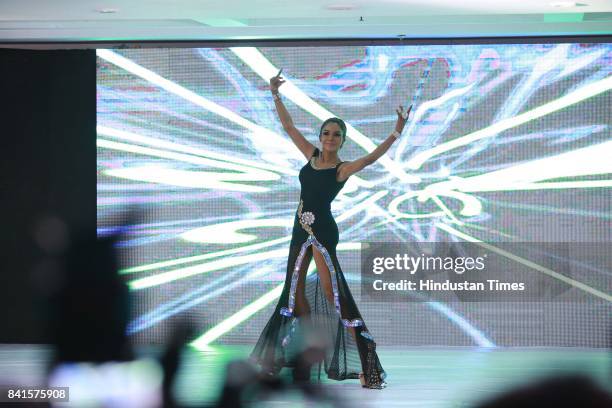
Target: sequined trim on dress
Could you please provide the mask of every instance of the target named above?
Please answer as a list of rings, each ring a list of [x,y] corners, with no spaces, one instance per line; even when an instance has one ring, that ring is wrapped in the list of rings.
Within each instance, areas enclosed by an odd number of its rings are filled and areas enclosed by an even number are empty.
[[[328,252],[324,246],[317,240],[310,226],[316,218],[312,212],[306,212],[302,213],[303,203],[301,199],[298,208],[298,219],[303,229],[309,233],[309,237],[302,245],[293,270],[289,296],[288,307],[281,308],[280,313],[285,316],[292,317],[295,305],[295,296],[300,266],[306,250],[310,245],[314,245],[323,256],[326,264],[330,272],[335,306],[337,312],[344,327],[356,327],[364,325],[363,321],[359,318],[351,320],[342,318],[336,277],[334,265]]]
[[[298,318],[293,316],[288,333],[283,339],[281,343],[281,344],[283,348],[287,347],[293,338],[295,334],[296,328],[298,322]]]
[[[279,313],[287,317],[293,316],[293,312],[295,305],[295,293],[298,280],[299,270],[302,260],[305,254],[307,248],[310,244],[311,236],[302,244],[299,254],[297,258],[292,276],[290,287],[290,292],[289,296],[288,307],[282,307]]]

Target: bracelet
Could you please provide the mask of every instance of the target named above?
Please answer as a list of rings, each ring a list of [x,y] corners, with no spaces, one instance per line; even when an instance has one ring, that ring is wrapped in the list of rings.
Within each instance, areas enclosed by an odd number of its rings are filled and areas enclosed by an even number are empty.
[[[280,96],[278,92],[274,93],[274,91],[272,94],[274,99],[277,100],[281,101],[279,100],[281,100]]]
[[[394,130],[391,135],[395,137],[396,139],[400,137],[401,134],[396,130]]]

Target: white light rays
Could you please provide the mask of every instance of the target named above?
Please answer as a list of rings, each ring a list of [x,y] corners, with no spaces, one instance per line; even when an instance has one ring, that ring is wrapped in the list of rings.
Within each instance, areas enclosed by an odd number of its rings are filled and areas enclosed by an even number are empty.
[[[257,48],[251,47],[234,47],[229,49],[245,62],[256,73],[263,79],[267,81],[272,77],[277,74],[279,69],[272,64]],[[289,80],[278,90],[285,96],[298,106],[319,119],[323,120],[336,115],[331,112],[313,100],[296,86]],[[420,177],[410,174],[405,173],[403,169],[394,161],[385,154],[377,160],[383,166],[403,183],[416,183],[420,181]],[[350,123],[346,123],[347,127],[347,136],[369,153],[377,147],[371,140],[356,129]]]
[[[441,144],[415,155],[405,164],[409,169],[416,170],[420,168],[426,161],[435,156],[466,145],[478,140],[489,137],[493,137],[506,130],[557,111],[612,89],[612,76],[605,79],[593,82],[564,96],[533,109],[513,117],[502,120],[494,124],[469,134]]]
[[[97,49],[97,56],[151,83],[200,107],[208,111],[226,119],[256,134],[260,137],[270,139],[280,146],[284,146],[289,154],[293,152],[296,158],[300,157],[299,153],[295,152],[291,142],[277,134],[248,120],[228,109],[155,73],[112,51],[103,49]]]
[[[243,159],[232,155],[215,152],[197,147],[190,146],[146,136],[123,130],[112,128],[105,126],[97,125],[97,134],[123,141],[152,147],[167,150],[188,154],[192,156],[199,156],[204,158],[197,163],[212,166],[223,168],[228,170],[245,171],[249,171],[253,168],[272,171],[293,176],[297,176],[297,171],[283,166],[278,166],[260,161]]]
[[[612,187],[612,180],[565,181],[561,182],[538,183],[539,181],[570,177],[577,177],[591,175],[602,175],[612,173],[612,140],[541,159],[537,159],[499,170],[476,176],[464,178],[454,177],[450,180],[429,185],[426,189],[433,194],[440,194],[452,190],[466,192],[475,192],[513,190],[557,188],[577,188]]]
[[[260,192],[269,191],[268,187],[256,186],[246,184],[230,183],[225,181],[275,181],[281,177],[273,172],[220,162],[196,156],[145,147],[101,139],[97,139],[97,146],[120,151],[135,153],[206,166],[213,165],[228,168],[241,169],[245,173],[190,171],[167,168],[161,164],[151,164],[143,166],[106,170],[104,173],[111,176],[134,180],[159,183],[185,187],[219,189],[250,192]]]
[[[179,235],[179,237],[187,241],[201,243],[234,244],[241,244],[256,240],[259,236],[239,232],[239,230],[249,228],[274,227],[291,227],[293,219],[288,218],[265,218],[261,219],[253,219],[241,220],[206,226],[193,229]]]
[[[516,262],[563,282],[609,302],[612,302],[612,296],[589,286],[583,283],[535,263],[482,241],[441,222],[438,222],[435,226],[450,234],[467,241],[477,243],[481,246],[488,249]]]
[[[411,143],[415,127],[428,111],[440,106],[448,101],[466,94],[475,86],[475,84],[471,84],[448,92],[435,99],[430,100],[422,103],[413,114],[405,133],[400,140],[399,144],[395,152],[395,160],[399,161],[407,148]],[[453,105],[453,112],[457,112],[458,106]]]

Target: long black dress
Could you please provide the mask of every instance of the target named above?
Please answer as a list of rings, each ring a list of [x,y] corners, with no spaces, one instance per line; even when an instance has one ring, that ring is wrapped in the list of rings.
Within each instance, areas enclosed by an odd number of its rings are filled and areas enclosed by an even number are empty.
[[[291,342],[302,320],[294,313],[298,278],[304,276],[312,258],[312,246],[316,247],[323,256],[330,272],[335,305],[330,305],[322,289],[318,272],[307,276],[304,285],[304,293],[310,308],[310,317],[326,322],[326,332],[333,347],[329,349],[324,360],[324,368],[329,378],[335,380],[358,379],[360,371],[364,373],[367,388],[384,388],[386,374],[381,365],[376,352],[376,345],[364,322],[352,296],[336,256],[336,249],[339,239],[338,227],[332,215],[330,205],[345,183],[336,181],[336,172],[339,165],[326,169],[314,169],[312,162],[319,153],[319,149],[315,148],[312,158],[300,171],[299,176],[301,187],[300,201],[295,215],[284,287],[274,312],[262,332],[250,356],[250,360],[271,374],[276,374],[284,367],[294,367]],[[348,330],[355,327],[355,338]]]

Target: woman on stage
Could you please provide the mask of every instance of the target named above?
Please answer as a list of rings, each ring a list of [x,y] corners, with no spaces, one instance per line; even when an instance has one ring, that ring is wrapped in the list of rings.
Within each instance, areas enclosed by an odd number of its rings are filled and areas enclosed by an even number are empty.
[[[280,77],[282,70],[270,80],[270,87],[278,114],[284,129],[308,161],[300,170],[299,177],[301,188],[300,201],[295,215],[284,287],[276,308],[264,329],[251,354],[251,360],[262,366],[267,373],[276,374],[283,367],[292,366],[289,349],[297,325],[318,319],[335,322],[331,327],[327,326],[329,336],[333,345],[324,358],[324,368],[329,378],[334,380],[359,379],[364,388],[383,389],[386,385],[385,374],[376,352],[376,344],[372,335],[368,330],[352,296],[336,256],[336,249],[339,239],[338,228],[329,206],[349,177],[371,164],[383,155],[400,135],[406,123],[410,108],[404,113],[401,104],[397,112],[398,116],[393,133],[372,152],[356,160],[344,162],[339,159],[338,152],[346,139],[346,126],[340,118],[330,118],[323,122],[319,135],[321,148],[315,147],[297,130],[277,90],[285,81]],[[314,256],[317,273],[307,278],[308,266]]]

